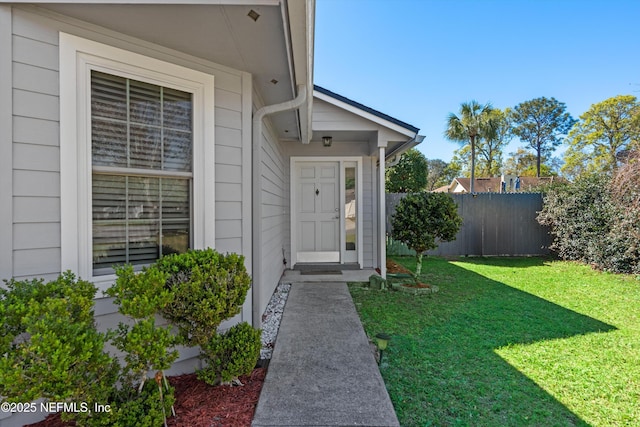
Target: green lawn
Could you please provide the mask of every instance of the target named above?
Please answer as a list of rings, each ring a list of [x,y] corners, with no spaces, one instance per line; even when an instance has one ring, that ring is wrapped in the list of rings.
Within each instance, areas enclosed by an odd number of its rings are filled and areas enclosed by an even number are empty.
[[[439,286],[441,291],[431,296],[417,297],[398,292],[376,291],[350,286],[351,292],[368,336],[386,331],[393,337],[380,368],[402,426],[640,426],[640,279],[633,277],[598,273],[583,265],[536,258],[467,258],[454,262],[429,257],[423,264],[423,281]],[[414,258],[393,258],[406,266],[414,268]]]

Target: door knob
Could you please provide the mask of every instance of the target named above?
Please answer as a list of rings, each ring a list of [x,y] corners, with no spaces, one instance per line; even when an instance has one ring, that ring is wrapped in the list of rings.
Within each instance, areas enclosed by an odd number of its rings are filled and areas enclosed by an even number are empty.
[[[319,189],[316,189],[315,194],[318,195],[319,195]]]

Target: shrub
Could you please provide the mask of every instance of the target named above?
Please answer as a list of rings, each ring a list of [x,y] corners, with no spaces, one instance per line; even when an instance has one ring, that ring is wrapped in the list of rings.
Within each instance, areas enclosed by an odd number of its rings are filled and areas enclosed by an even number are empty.
[[[599,264],[603,258],[603,239],[610,232],[615,208],[611,202],[606,179],[600,176],[594,175],[584,177],[571,184],[559,185],[550,189],[544,197],[544,205],[537,218],[539,223],[551,227],[554,237],[551,247],[561,258]]]
[[[172,326],[163,327],[156,325],[155,314],[173,300],[173,295],[165,287],[166,275],[157,269],[149,268],[136,274],[131,265],[116,268],[117,282],[106,291],[107,295],[114,297],[120,313],[130,318],[133,324],[121,322],[113,335],[113,345],[123,352],[125,363],[121,379],[122,387],[114,396],[114,413],[112,422],[124,426],[134,425],[141,426],[153,426],[162,425],[165,420],[167,411],[161,411],[163,407],[170,408],[173,403],[173,389],[167,386],[163,391],[161,383],[155,384],[147,379],[150,370],[157,370],[160,379],[164,376],[162,371],[169,368],[178,356],[178,351],[169,349],[176,345],[176,340],[171,331]]]
[[[575,260],[590,264],[597,268],[618,273],[640,272],[640,232],[637,216],[632,208],[613,196],[611,183],[608,177],[601,175],[590,175],[579,178],[575,183],[555,186],[549,189],[544,198],[544,206],[537,219],[541,224],[551,227],[554,238],[551,248],[563,259]]]
[[[167,370],[178,357],[178,352],[167,350],[175,345],[175,340],[171,332],[171,326],[160,327],[155,324],[155,314],[172,300],[172,295],[164,287],[166,276],[162,273],[154,269],[145,269],[136,275],[131,265],[116,268],[117,279],[115,284],[106,291],[107,295],[114,297],[120,313],[132,319],[133,325],[122,322],[120,323],[113,339],[114,346],[124,352],[126,364],[124,368],[124,376],[131,385],[138,383],[138,387],[142,387],[150,370]]]
[[[255,329],[245,321],[230,328],[225,334],[212,336],[209,341],[202,346],[203,359],[208,366],[198,372],[198,378],[212,385],[222,382],[228,382],[241,375],[247,375],[251,373],[256,364],[259,357],[261,346],[261,331]]]
[[[111,413],[103,417],[104,423],[99,425],[109,426],[126,427],[132,426],[141,427],[155,427],[163,425],[163,421],[167,416],[171,414],[172,408],[175,401],[173,387],[164,388],[164,386],[153,381],[147,381],[140,392],[131,388],[122,389],[118,394],[115,401],[111,407]],[[159,398],[160,394],[160,387],[162,387],[162,399]]]
[[[201,345],[209,341],[222,321],[239,314],[251,282],[244,266],[244,257],[234,253],[223,255],[212,249],[192,250],[182,254],[169,255],[158,260],[154,267],[167,276],[166,285],[173,295],[173,299],[161,309],[163,316],[172,321],[178,328],[182,342],[192,346]]]
[[[421,272],[423,252],[437,247],[437,241],[453,241],[463,221],[457,211],[457,206],[451,197],[445,193],[414,193],[401,199],[392,218],[392,237],[404,243],[411,249],[415,250],[417,259],[415,277],[416,281]]]
[[[106,335],[96,331],[93,313],[93,299],[97,290],[93,284],[78,279],[70,272],[66,272],[47,284],[42,280],[6,281],[6,289],[0,289],[0,380],[0,393],[7,401],[26,402],[41,398],[57,401],[100,403],[107,402],[112,391],[119,371],[117,362],[103,351]],[[76,414],[64,414],[65,418],[77,418]]]

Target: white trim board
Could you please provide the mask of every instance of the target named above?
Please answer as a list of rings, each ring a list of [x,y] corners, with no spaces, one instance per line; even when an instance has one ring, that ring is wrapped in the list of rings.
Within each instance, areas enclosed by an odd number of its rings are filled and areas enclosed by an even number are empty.
[[[296,228],[297,214],[296,210],[297,202],[296,193],[295,164],[298,162],[338,162],[339,166],[340,200],[344,201],[344,176],[343,171],[345,162],[356,162],[357,176],[357,200],[360,201],[356,204],[357,216],[357,233],[358,263],[363,269],[363,259],[364,254],[363,241],[363,158],[359,156],[290,156],[290,202],[289,206],[290,214],[290,232],[291,264],[292,269],[299,262],[304,262],[306,261],[297,259],[297,226]],[[344,208],[342,208],[340,218],[340,262],[345,263]]]
[[[12,86],[13,82],[12,71],[12,61],[13,57],[12,44],[12,6],[0,5],[0,76],[3,76],[0,80],[0,181],[3,188],[0,194],[0,279],[10,279],[13,275],[13,137],[13,107]]]

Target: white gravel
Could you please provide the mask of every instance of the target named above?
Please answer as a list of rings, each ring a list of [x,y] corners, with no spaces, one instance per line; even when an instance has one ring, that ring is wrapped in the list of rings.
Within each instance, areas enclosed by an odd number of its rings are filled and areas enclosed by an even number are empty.
[[[270,300],[262,317],[262,348],[260,354],[260,359],[271,359],[272,354],[285,305],[291,287],[291,283],[280,283],[276,288]]]

